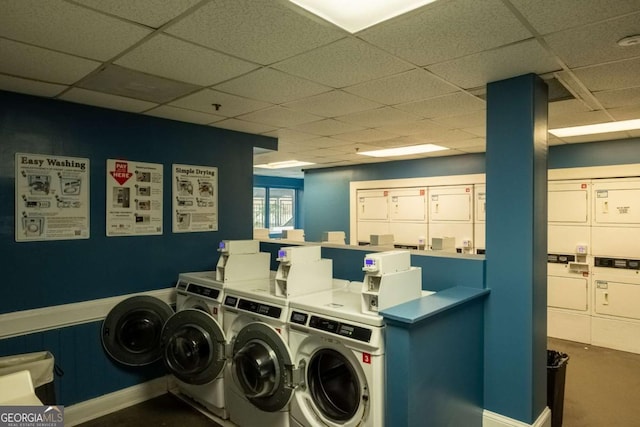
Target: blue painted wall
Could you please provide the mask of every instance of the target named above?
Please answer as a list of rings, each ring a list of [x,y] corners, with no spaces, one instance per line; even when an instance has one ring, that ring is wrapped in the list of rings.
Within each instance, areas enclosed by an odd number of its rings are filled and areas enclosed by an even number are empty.
[[[252,237],[252,167],[254,146],[272,149],[278,147],[275,139],[162,119],[4,92],[0,92],[0,251],[2,255],[3,293],[0,299],[0,313],[44,307],[157,289],[172,287],[179,272],[213,269],[217,260],[216,247],[221,239],[244,239]],[[14,236],[14,156],[16,151],[90,158],[90,240],[15,243]],[[59,383],[59,403],[69,405],[141,382],[160,374],[163,369],[127,369],[112,363],[102,351],[98,322],[8,339],[0,340],[0,356],[49,349],[66,373]],[[163,236],[105,237],[106,163],[108,157],[164,164],[164,185]],[[219,232],[172,234],[171,205],[171,167],[173,163],[213,166],[219,171]]]
[[[309,170],[305,172],[304,185],[308,195],[304,204],[305,229],[306,240],[320,242],[323,231],[334,230],[345,231],[349,242],[349,182],[355,181],[412,178],[485,173],[485,154],[471,154],[467,155],[379,163],[373,164]],[[640,138],[626,140],[563,145],[549,147],[549,169],[640,163]]]

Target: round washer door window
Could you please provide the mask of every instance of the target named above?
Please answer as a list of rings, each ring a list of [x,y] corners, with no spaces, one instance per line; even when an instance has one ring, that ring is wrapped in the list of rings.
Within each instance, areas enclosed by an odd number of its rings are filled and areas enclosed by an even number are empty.
[[[163,329],[161,339],[164,350],[164,359],[165,365],[170,372],[180,380],[186,383],[196,385],[206,384],[214,380],[218,377],[225,365],[224,350],[225,339],[221,327],[213,317],[199,309],[188,309],[179,311],[168,320]]]
[[[114,359],[123,364],[131,366],[141,366],[153,363],[162,357],[161,340],[161,332],[166,321],[173,315],[174,311],[168,304],[157,298],[149,296],[135,296],[122,301],[115,306],[108,314],[102,326],[102,342],[106,352]]]
[[[321,349],[311,357],[307,370],[307,379],[309,390],[315,404],[321,413],[330,420],[341,422],[348,421],[356,415],[360,404],[360,385],[357,374],[348,359],[338,351],[331,349]]]

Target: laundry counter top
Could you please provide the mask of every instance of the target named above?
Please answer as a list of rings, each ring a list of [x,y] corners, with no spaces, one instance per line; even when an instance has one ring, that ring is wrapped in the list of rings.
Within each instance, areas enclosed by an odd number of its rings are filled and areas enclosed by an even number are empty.
[[[473,300],[481,298],[490,293],[490,289],[483,289],[463,287],[458,286],[443,290],[427,296],[388,308],[380,312],[384,318],[401,324],[405,324],[409,327],[414,324],[418,323]]]

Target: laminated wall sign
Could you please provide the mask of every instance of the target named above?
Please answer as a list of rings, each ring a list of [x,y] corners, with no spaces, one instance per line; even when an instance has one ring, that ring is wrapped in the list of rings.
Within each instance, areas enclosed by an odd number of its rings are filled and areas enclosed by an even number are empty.
[[[16,167],[15,182],[15,242],[56,240],[89,239],[89,159],[41,154],[16,153],[15,162]]]
[[[110,237],[117,236],[152,235],[161,235],[163,231],[163,164],[157,164],[108,159],[107,163],[106,190],[106,235]]]
[[[173,210],[173,233],[208,231],[218,231],[218,169],[215,167],[173,164]]]

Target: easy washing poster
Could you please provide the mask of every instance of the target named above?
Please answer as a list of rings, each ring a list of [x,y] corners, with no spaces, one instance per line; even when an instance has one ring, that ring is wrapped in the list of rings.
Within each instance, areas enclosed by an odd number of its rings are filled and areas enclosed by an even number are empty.
[[[89,239],[89,159],[41,154],[16,153],[15,158],[16,171],[15,176],[15,242],[58,240]]]

